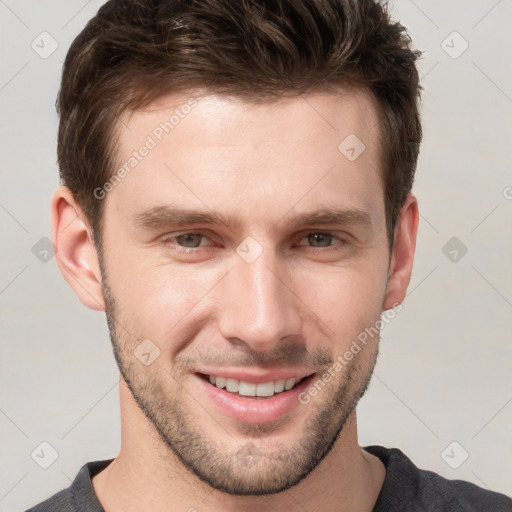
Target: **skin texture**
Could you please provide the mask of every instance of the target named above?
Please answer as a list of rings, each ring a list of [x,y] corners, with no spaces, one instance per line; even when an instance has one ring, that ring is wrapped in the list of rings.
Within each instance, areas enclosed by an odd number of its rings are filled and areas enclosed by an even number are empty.
[[[122,442],[120,455],[92,481],[99,500],[107,511],[155,510],[289,510],[301,503],[306,510],[372,510],[386,473],[383,464],[358,446],[355,406],[368,386],[378,354],[378,335],[372,338],[307,405],[300,404],[274,422],[241,422],[223,414],[205,394],[196,373],[200,368],[300,368],[323,375],[349,348],[360,332],[376,324],[382,312],[402,303],[410,279],[418,224],[417,200],[409,194],[396,228],[393,254],[389,253],[385,224],[381,158],[375,102],[365,91],[350,89],[335,95],[320,92],[258,105],[214,95],[195,96],[197,103],[124,179],[120,180],[104,197],[103,257],[99,259],[85,217],[65,186],[56,191],[52,205],[52,228],[61,272],[86,306],[106,312],[120,375]],[[126,162],[154,130],[191,97],[182,95],[165,97],[141,112],[125,113],[120,126],[119,162]],[[200,223],[175,226],[165,223],[162,215],[147,217],[156,207],[170,206],[219,213],[233,221],[233,226]],[[294,216],[325,208],[365,211],[366,219],[327,225],[292,226]],[[351,133],[365,143],[365,151],[352,162],[337,147]],[[135,356],[139,344],[146,338],[160,353],[148,367]],[[236,251],[251,236],[251,251],[262,251],[250,264]]]

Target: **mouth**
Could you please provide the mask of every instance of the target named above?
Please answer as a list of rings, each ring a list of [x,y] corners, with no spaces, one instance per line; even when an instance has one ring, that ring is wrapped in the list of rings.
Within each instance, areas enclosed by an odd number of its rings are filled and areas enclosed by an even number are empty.
[[[299,409],[303,411],[307,410],[300,402],[299,397],[315,379],[316,373],[289,375],[268,375],[264,377],[245,374],[243,379],[234,378],[233,374],[216,375],[208,373],[197,372],[193,374],[195,383],[199,386],[198,392],[210,402],[215,410],[222,415],[243,423],[267,423],[279,420]]]
[[[313,374],[303,377],[295,377],[284,379],[272,380],[258,383],[241,380],[236,379],[198,373],[199,377],[219,389],[223,389],[232,394],[241,397],[247,397],[264,399],[279,394],[284,393],[293,389]]]

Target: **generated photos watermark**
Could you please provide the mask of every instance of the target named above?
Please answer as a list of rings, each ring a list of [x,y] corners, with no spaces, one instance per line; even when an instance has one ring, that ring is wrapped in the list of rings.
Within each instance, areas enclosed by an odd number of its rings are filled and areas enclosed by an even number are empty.
[[[368,343],[369,339],[374,339],[379,333],[383,327],[396,317],[396,316],[403,308],[402,304],[395,304],[392,309],[384,311],[374,325],[366,328],[358,334],[357,339],[352,341],[350,348],[341,355],[337,357],[337,361],[317,379],[304,391],[299,394],[298,399],[301,404],[306,405],[310,403],[311,399],[324,389],[327,383],[334,378],[336,373],[340,372],[362,349]]]
[[[190,98],[187,102],[176,108],[168,120],[161,123],[153,129],[151,133],[147,136],[145,141],[138,149],[133,151],[131,157],[126,160],[112,176],[100,187],[94,189],[93,194],[96,199],[101,200],[105,198],[107,193],[109,192],[132,172],[139,164],[164,139],[191,111],[198,103],[196,98]]]

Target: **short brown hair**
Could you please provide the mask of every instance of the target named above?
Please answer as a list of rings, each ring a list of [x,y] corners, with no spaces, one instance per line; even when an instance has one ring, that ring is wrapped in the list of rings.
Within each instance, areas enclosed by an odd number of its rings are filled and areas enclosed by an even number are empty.
[[[387,233],[392,248],[394,230],[399,213],[412,187],[422,133],[418,108],[421,88],[415,63],[421,53],[413,49],[406,28],[391,19],[387,7],[372,0],[110,0],[103,5],[73,42],[65,59],[57,106],[60,117],[57,152],[61,178],[82,208],[91,226],[96,244],[101,245],[102,203],[93,193],[114,175],[116,164],[116,130],[121,113],[143,108],[164,95],[197,89],[255,101],[264,101],[353,85],[370,91],[379,106],[380,134],[384,165],[383,173]]]

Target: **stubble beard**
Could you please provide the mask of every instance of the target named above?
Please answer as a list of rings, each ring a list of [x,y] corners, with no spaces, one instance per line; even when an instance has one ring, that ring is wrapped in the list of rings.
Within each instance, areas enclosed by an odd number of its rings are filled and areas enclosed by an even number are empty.
[[[296,485],[310,474],[330,452],[357,404],[368,388],[378,356],[379,338],[375,336],[374,345],[365,347],[366,359],[357,354],[331,382],[308,404],[298,406],[304,407],[308,416],[300,433],[293,442],[287,445],[273,443],[272,448],[265,447],[265,440],[274,431],[279,429],[279,424],[240,424],[237,429],[240,433],[240,439],[235,439],[226,431],[226,441],[208,435],[209,429],[201,428],[201,424],[211,424],[216,429],[222,426],[205,411],[180,383],[179,376],[166,369],[158,372],[142,364],[134,356],[134,349],[141,339],[132,336],[117,326],[126,325],[103,274],[103,293],[105,298],[107,319],[114,355],[121,374],[138,406],[152,425],[169,453],[161,455],[163,460],[179,460],[184,467],[209,486],[221,492],[236,496],[268,495],[284,491]],[[207,420],[195,421],[197,411]],[[174,392],[166,384],[174,387]],[[320,373],[315,378],[322,378]]]

